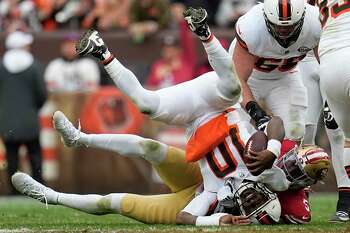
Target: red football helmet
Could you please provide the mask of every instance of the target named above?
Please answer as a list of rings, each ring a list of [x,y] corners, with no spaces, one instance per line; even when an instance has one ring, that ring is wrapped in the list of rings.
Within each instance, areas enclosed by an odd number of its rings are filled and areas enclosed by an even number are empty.
[[[291,182],[290,188],[295,189],[304,188],[313,184],[317,183],[317,181],[322,180],[326,175],[330,167],[330,159],[327,153],[321,148],[317,146],[313,145],[305,145],[299,148],[296,146],[281,157],[277,161],[276,165],[284,171],[288,180]]]

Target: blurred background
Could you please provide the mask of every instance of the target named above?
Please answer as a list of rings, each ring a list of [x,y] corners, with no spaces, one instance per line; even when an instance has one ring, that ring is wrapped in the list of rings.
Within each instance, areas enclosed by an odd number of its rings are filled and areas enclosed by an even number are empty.
[[[64,147],[52,126],[51,118],[54,111],[61,110],[78,126],[79,119],[84,132],[93,133],[131,133],[160,140],[166,143],[180,147],[185,145],[184,129],[172,127],[153,121],[142,115],[130,101],[117,90],[99,63],[92,58],[80,58],[75,56],[74,43],[84,31],[92,27],[99,30],[110,49],[124,65],[133,71],[143,85],[150,89],[159,89],[189,80],[211,69],[199,41],[191,33],[183,20],[182,13],[187,6],[204,7],[209,13],[211,28],[226,49],[234,38],[234,26],[236,19],[258,2],[254,0],[117,0],[0,0],[0,53],[1,57],[0,72],[0,195],[16,194],[9,184],[9,175],[18,169],[33,175],[37,179],[61,191],[80,193],[100,193],[121,192],[156,193],[168,191],[162,184],[148,163],[140,159],[125,158],[109,152],[86,148],[73,149]],[[331,171],[326,181],[327,185],[321,184],[313,188],[317,191],[336,191],[334,177]],[[320,122],[316,142],[329,150],[328,141]]]

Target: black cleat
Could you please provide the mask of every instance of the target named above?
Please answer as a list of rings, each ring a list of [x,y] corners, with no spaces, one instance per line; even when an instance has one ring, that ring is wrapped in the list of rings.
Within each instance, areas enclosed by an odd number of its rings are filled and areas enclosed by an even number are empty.
[[[91,55],[101,60],[105,60],[106,59],[110,56],[110,52],[109,52],[107,47],[103,40],[97,31],[93,29],[89,29],[80,39],[80,40],[76,42],[76,50],[77,54],[82,56],[87,55]]]
[[[190,29],[203,41],[205,41],[209,39],[210,38],[211,34],[207,21],[208,15],[205,9],[201,8],[196,9],[191,7],[184,11],[183,15],[188,24]]]

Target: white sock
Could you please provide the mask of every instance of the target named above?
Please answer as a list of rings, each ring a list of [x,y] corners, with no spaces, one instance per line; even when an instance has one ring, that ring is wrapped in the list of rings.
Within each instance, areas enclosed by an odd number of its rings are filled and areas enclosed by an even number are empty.
[[[125,67],[115,58],[109,63],[109,64],[105,66],[106,71],[113,80],[117,87],[134,102],[141,112],[147,114],[151,114],[155,113],[158,108],[160,100],[158,95],[155,92],[144,89],[135,75],[135,74]]]
[[[233,105],[237,101],[240,96],[240,83],[238,79],[235,74],[233,65],[232,58],[228,53],[222,46],[218,39],[214,36],[212,40],[208,42],[204,42],[202,43],[208,55],[208,60],[211,66],[219,77],[217,85],[218,90],[225,98],[232,99],[234,98]]]
[[[350,158],[349,149],[344,150],[344,137],[343,132],[340,128],[334,129],[330,129],[326,128],[326,131],[330,142],[331,148],[331,154],[332,162],[336,178],[338,188],[350,187],[350,180],[346,172],[345,167],[345,156]]]
[[[73,194],[59,193],[58,198],[58,204],[92,214],[100,214],[117,213],[121,213],[121,204],[122,200],[126,193],[115,193],[104,196],[95,194],[83,195]]]
[[[79,142],[89,147],[97,148],[115,152],[122,156],[129,157],[141,157],[150,162],[154,164],[158,164],[162,162],[166,158],[168,147],[167,145],[157,141],[150,139],[146,139],[136,135],[126,134],[86,134],[82,133]]]
[[[310,124],[308,125],[306,125],[305,130],[305,134],[303,140],[303,144],[306,145],[314,145],[315,143],[315,137],[317,128],[316,125]]]

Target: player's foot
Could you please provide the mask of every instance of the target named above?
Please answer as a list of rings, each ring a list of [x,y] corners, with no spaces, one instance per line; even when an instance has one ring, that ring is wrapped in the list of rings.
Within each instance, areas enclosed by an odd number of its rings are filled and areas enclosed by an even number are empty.
[[[337,211],[329,220],[329,222],[336,223],[341,223],[348,222],[349,220],[349,214],[343,211]]]
[[[58,194],[58,193],[50,188],[47,187],[36,181],[31,177],[25,173],[17,172],[11,178],[12,183],[15,188],[21,193],[39,201],[48,204],[57,204]]]
[[[78,140],[79,140],[81,135],[80,126],[77,130],[74,126],[61,111],[56,111],[53,116],[53,122],[54,128],[58,131],[61,136],[61,139],[64,144],[69,147],[73,146],[77,146],[81,145]]]
[[[91,55],[101,60],[102,61],[108,59],[111,55],[106,45],[101,37],[97,31],[93,29],[89,29],[80,39],[80,40],[76,42],[76,53],[82,56],[85,55]]]
[[[201,8],[196,9],[191,7],[187,9],[183,12],[184,18],[187,22],[189,26],[189,27],[202,41],[206,41],[211,37],[211,33],[208,25],[207,20],[208,15],[205,9]]]

